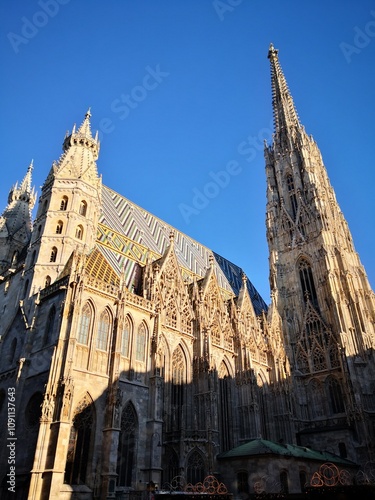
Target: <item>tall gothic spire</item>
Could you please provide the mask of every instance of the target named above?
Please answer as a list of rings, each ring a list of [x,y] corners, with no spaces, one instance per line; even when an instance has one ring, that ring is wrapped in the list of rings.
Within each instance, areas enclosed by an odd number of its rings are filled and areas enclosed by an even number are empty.
[[[63,147],[64,152],[68,150],[71,146],[82,146],[89,150],[91,150],[94,160],[98,159],[100,144],[98,138],[98,134],[97,132],[94,139],[91,132],[91,122],[90,124],[91,112],[89,108],[81,125],[77,131],[75,124],[71,134],[67,134],[64,140]]]
[[[268,54],[268,58],[270,59],[271,73],[272,101],[276,142],[281,143],[285,142],[289,138],[295,135],[295,131],[301,127],[295,106],[292,98],[284,75],[278,59],[278,51],[271,43]]]
[[[32,171],[33,165],[31,161],[24,178],[19,186],[17,182],[10,190],[8,198],[8,204],[0,218],[0,272],[5,271],[9,266],[15,253],[19,255],[26,248],[30,241],[31,235],[31,212],[34,206],[36,199],[36,193],[34,189],[31,185],[32,181]]]

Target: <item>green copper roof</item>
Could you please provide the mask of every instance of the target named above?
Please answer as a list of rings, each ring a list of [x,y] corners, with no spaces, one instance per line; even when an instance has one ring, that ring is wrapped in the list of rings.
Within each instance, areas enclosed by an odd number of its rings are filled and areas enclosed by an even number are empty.
[[[357,466],[354,462],[343,458],[326,451],[317,451],[306,447],[288,444],[283,444],[277,443],[263,439],[254,439],[246,443],[221,454],[217,458],[222,459],[248,457],[252,457],[264,455],[274,455],[298,458],[308,460],[313,460],[323,462],[329,462],[349,466]]]

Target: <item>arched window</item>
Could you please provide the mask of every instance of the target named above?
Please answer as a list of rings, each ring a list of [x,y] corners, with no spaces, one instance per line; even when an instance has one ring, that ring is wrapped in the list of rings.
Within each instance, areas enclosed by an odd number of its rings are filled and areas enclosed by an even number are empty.
[[[166,475],[165,479],[167,483],[172,483],[173,479],[180,475],[179,459],[176,453],[172,448],[171,450],[170,448],[168,457],[166,461],[167,466],[166,469]]]
[[[308,406],[311,413],[311,417],[314,419],[316,418],[320,418],[324,416],[326,412],[324,403],[326,399],[322,385],[318,379],[312,379],[309,383],[307,389],[307,393],[310,400],[308,402]]]
[[[39,421],[41,414],[41,407],[43,400],[43,396],[41,392],[35,392],[30,398],[26,406],[25,411],[25,423],[27,429],[33,429],[37,427],[39,423]]]
[[[54,247],[51,249],[50,262],[56,262],[57,257],[57,253],[58,251],[56,247]]]
[[[52,340],[54,324],[55,320],[56,312],[55,306],[52,306],[52,307],[49,313],[46,324],[44,338],[44,343],[48,343]]]
[[[86,216],[87,210],[87,202],[84,200],[82,200],[80,204],[79,213],[80,215],[85,216]]]
[[[345,410],[342,392],[340,382],[336,378],[332,377],[328,377],[326,380],[326,387],[328,391],[328,396],[330,407],[331,413],[334,414],[343,413]]]
[[[63,197],[60,204],[60,210],[62,211],[66,211],[67,209],[68,202],[68,198],[67,196],[63,196]]]
[[[82,240],[83,236],[83,227],[82,225],[78,225],[76,228],[75,238],[76,237],[78,239]]]
[[[231,431],[232,424],[231,426],[232,419],[231,414],[231,390],[230,386],[231,382],[228,369],[224,362],[222,362],[219,369],[219,397],[220,405],[219,416],[221,425],[221,429],[220,438],[222,446],[223,451],[229,450],[232,446]]]
[[[303,492],[306,490],[307,484],[307,475],[305,471],[300,471],[299,473],[299,477],[301,492]]]
[[[314,282],[312,271],[310,264],[304,258],[299,261],[298,267],[302,292],[303,297],[305,302],[309,299],[314,306],[318,307],[317,295]]]
[[[89,304],[87,302],[83,307],[80,319],[78,334],[78,338],[77,339],[78,343],[86,345],[88,344],[89,334],[91,322],[92,314],[92,310]]]
[[[283,494],[289,494],[289,493],[288,475],[286,471],[282,471],[280,474],[280,492]]]
[[[46,287],[50,286],[51,282],[51,278],[48,274],[45,279],[45,287]]]
[[[186,366],[185,357],[181,347],[177,347],[173,353],[172,358],[172,372],[171,391],[172,419],[171,423],[175,431],[181,429],[182,419],[182,412],[184,401],[184,386],[186,382]]]
[[[78,411],[73,420],[73,424],[70,431],[64,481],[67,484],[75,485],[80,484],[85,484],[87,471],[87,466],[89,462],[89,456],[91,437],[94,421],[94,414],[92,404],[88,404],[85,402]]]
[[[138,421],[134,407],[132,403],[128,403],[123,410],[121,417],[121,429],[119,439],[117,462],[118,486],[132,486],[133,470],[134,472],[137,439],[138,431]]]
[[[121,354],[126,357],[129,357],[129,349],[131,334],[132,329],[132,325],[130,320],[129,317],[126,317],[124,323],[122,331],[121,340]]]
[[[237,473],[237,490],[241,497],[244,495],[248,496],[249,494],[248,471],[241,471]]]
[[[105,350],[107,349],[108,339],[110,328],[110,316],[107,310],[104,310],[100,316],[97,335],[97,340],[96,347],[101,350]]]
[[[35,264],[36,256],[36,250],[34,250],[32,254],[30,265],[33,266]]]
[[[56,226],[56,234],[62,234],[63,227],[63,223],[60,219],[60,222],[59,220]]]
[[[146,327],[144,323],[141,323],[141,324],[138,329],[137,337],[136,342],[136,355],[135,357],[137,361],[144,361],[145,357],[146,346],[147,336],[147,331]]]
[[[297,199],[296,194],[293,177],[289,174],[286,179],[289,196],[291,209],[293,218],[294,219],[296,218],[298,205],[297,204]]]
[[[199,482],[203,482],[205,477],[205,464],[204,459],[201,453],[197,450],[193,450],[188,458],[187,463],[187,482],[193,485],[197,484]]]

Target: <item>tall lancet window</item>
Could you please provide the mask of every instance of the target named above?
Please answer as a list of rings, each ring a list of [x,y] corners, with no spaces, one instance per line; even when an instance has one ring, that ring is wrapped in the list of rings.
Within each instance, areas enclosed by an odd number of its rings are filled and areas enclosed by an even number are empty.
[[[181,429],[182,423],[182,411],[184,400],[185,367],[185,358],[181,347],[179,347],[173,352],[172,361],[172,372],[171,395],[171,400],[172,410],[171,414],[172,420],[172,425],[175,431]]]
[[[97,337],[96,348],[102,350],[106,350],[107,348],[108,340],[110,329],[111,324],[110,320],[110,316],[107,310],[104,310],[101,315],[99,320],[99,324],[98,328]]]
[[[138,422],[136,412],[133,405],[130,401],[125,407],[122,413],[121,420],[121,428],[119,438],[117,461],[118,486],[132,486],[133,471],[135,464],[136,449],[138,430]]]
[[[294,183],[293,178],[289,173],[286,180],[289,196],[293,219],[295,219],[296,218],[298,205],[297,204],[297,200]]]
[[[232,415],[231,414],[231,389],[230,391],[231,380],[229,376],[229,372],[224,362],[222,362],[219,369],[219,402],[220,408],[219,417],[221,425],[221,431],[220,435],[222,450],[226,451],[232,447],[231,430]]]
[[[94,414],[92,404],[87,404],[87,401],[84,401],[80,409],[76,413],[71,427],[69,439],[64,481],[67,484],[85,484],[88,464],[92,430],[94,426]]]
[[[309,299],[314,306],[318,308],[318,300],[311,267],[307,260],[301,259],[299,262],[298,267],[301,285],[303,297],[305,302]]]

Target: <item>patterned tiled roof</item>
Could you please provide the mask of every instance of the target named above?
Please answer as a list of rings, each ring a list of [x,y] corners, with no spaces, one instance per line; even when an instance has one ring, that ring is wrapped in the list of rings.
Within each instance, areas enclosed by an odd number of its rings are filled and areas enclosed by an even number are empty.
[[[99,223],[98,240],[98,247],[118,274],[123,273],[126,283],[129,288],[134,284],[139,266],[155,260],[164,253],[170,242],[170,233],[174,232],[174,246],[183,277],[187,282],[191,282],[194,276],[198,279],[203,278],[209,266],[210,256],[214,256],[214,268],[218,283],[226,297],[237,296],[242,284],[242,269],[173,227],[109,188],[103,185],[102,194],[102,212]],[[247,280],[248,290],[253,303],[256,314],[260,314],[262,310],[267,310],[267,306],[251,282]]]

